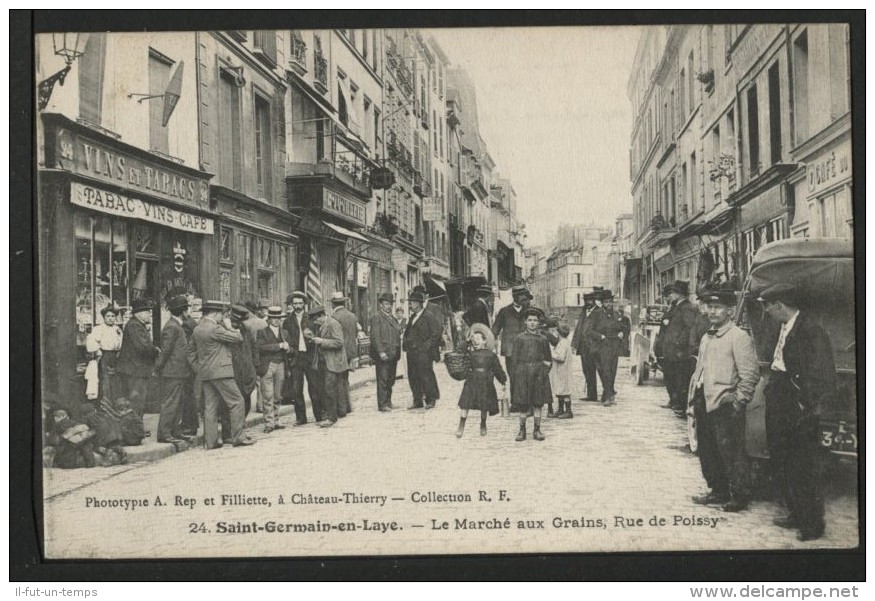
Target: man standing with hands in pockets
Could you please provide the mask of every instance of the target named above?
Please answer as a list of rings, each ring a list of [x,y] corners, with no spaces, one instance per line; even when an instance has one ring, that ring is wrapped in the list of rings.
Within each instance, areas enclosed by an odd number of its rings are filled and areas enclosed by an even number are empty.
[[[286,358],[293,350],[289,343],[287,333],[280,327],[284,314],[281,306],[272,306],[267,309],[268,327],[261,330],[257,333],[257,345],[260,356],[259,372],[261,379],[261,388],[264,396],[263,405],[265,420],[264,433],[270,433],[275,430],[284,428],[279,421],[278,407],[286,375]]]

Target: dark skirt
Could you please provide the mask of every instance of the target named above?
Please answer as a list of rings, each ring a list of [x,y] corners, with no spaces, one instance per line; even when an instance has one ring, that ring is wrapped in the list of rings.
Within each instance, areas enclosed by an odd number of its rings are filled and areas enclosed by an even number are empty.
[[[458,404],[461,409],[476,410],[481,411],[486,410],[491,415],[496,415],[499,411],[498,401],[493,378],[493,374],[492,370],[484,371],[472,370],[465,382]]]
[[[512,381],[512,409],[516,411],[525,410],[535,407],[541,407],[547,402],[552,400],[552,393],[549,381],[549,374],[548,369],[543,362],[514,363],[514,377]]]

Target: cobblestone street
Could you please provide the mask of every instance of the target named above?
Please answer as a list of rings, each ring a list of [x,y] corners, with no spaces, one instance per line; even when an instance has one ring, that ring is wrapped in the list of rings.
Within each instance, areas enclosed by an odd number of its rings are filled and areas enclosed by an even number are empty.
[[[827,535],[821,540],[799,543],[794,532],[772,526],[772,519],[784,513],[775,502],[756,497],[749,510],[735,515],[691,503],[690,496],[705,491],[697,458],[687,450],[685,424],[660,406],[667,399],[659,378],[637,387],[631,379],[628,360],[621,359],[615,407],[580,401],[583,377],[575,364],[576,394],[573,420],[544,419],[545,441],[516,443],[517,416],[489,418],[487,437],[479,436],[479,418],[472,413],[463,439],[455,438],[461,383],[450,380],[443,364],[435,365],[443,396],[434,410],[404,410],[411,403],[408,380],[397,380],[393,413],[377,413],[373,385],[354,391],[353,413],[328,430],[316,426],[292,427],[293,417],[283,418],[288,428],[265,436],[258,427],[249,430],[257,445],[209,452],[196,448],[153,463],[105,468],[99,481],[51,498],[46,503],[46,546],[49,557],[81,556],[82,549],[88,557],[263,556],[443,553],[633,551],[846,548],[858,545],[856,493],[849,468],[840,489],[827,496]],[[132,510],[104,505],[116,499],[146,500],[149,504]],[[272,532],[273,524],[311,525],[310,531]],[[59,470],[48,470],[49,481]],[[255,533],[245,531],[254,522]]]

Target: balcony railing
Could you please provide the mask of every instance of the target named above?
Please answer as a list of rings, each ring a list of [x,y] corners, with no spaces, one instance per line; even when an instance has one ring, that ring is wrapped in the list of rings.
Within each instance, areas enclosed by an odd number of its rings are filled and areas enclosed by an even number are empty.
[[[291,68],[300,74],[303,74],[307,72],[307,45],[304,40],[298,37],[294,37],[292,41],[292,55],[289,63]]]
[[[323,94],[328,93],[328,61],[320,54],[316,54],[314,64],[314,86]]]

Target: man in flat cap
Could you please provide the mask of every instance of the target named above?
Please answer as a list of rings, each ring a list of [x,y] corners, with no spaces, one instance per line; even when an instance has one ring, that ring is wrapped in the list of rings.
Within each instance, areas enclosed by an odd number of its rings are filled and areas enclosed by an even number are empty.
[[[733,323],[732,316],[736,300],[735,292],[730,289],[717,288],[703,292],[699,301],[705,304],[710,326],[700,343],[697,365],[692,376],[688,394],[690,409],[696,419],[699,459],[703,475],[710,490],[707,494],[695,496],[692,500],[698,504],[719,504],[726,512],[737,512],[746,509],[751,499],[748,459],[745,448],[745,433],[746,407],[751,400],[760,377],[755,347],[749,335]]]
[[[264,411],[265,423],[264,432],[269,433],[285,427],[279,421],[279,412],[280,397],[286,376],[286,363],[297,353],[287,333],[281,326],[285,316],[281,306],[270,306],[267,313],[268,327],[258,332],[256,338],[259,355],[259,366],[258,371],[261,381],[261,387],[264,397],[262,402]]]
[[[766,313],[782,325],[772,357],[770,379],[765,388],[767,436],[770,456],[774,460],[789,516],[774,521],[783,528],[799,529],[798,538],[803,541],[820,538],[825,531],[823,499],[818,471],[815,467],[816,458],[820,451],[820,417],[829,410],[836,395],[836,369],[829,335],[804,310],[800,310],[801,302],[799,291],[791,284],[775,284],[760,292],[759,299]]]
[[[242,336],[238,331],[234,330],[225,314],[228,306],[221,301],[205,301],[202,306],[203,316],[194,330],[191,343],[188,347],[188,359],[190,364],[196,367],[197,375],[202,387],[205,405],[204,432],[204,443],[207,450],[218,449],[218,405],[226,404],[230,415],[231,431],[222,433],[223,443],[230,443],[234,446],[247,446],[255,443],[245,438],[244,433],[245,416],[244,401],[234,379],[233,362],[231,344],[242,344]]]
[[[304,334],[307,330],[316,330],[305,310],[309,300],[304,292],[296,291],[287,296],[288,315],[282,326],[288,336],[289,343],[296,352],[290,359],[291,382],[288,388],[289,397],[294,403],[296,418],[295,426],[306,424],[308,420],[304,392],[304,383],[306,378],[308,392],[311,402],[314,421],[321,422],[324,418],[323,391],[323,380],[317,369],[316,349]]]
[[[510,383],[510,398],[512,411],[521,405],[514,403],[515,377],[513,350],[515,338],[526,330],[526,319],[524,313],[530,306],[533,297],[525,285],[517,285],[512,288],[512,302],[499,310],[492,325],[492,330],[496,340],[500,340],[501,354],[505,359],[505,367]],[[540,313],[540,317],[542,325],[547,319],[542,310],[537,309]]]
[[[150,378],[152,374],[156,358],[160,349],[154,345],[150,329],[154,307],[152,300],[145,298],[132,300],[132,317],[125,326],[117,364],[117,372],[124,376],[126,382],[127,398],[135,412],[141,417],[144,413]]]
[[[186,353],[188,341],[188,337],[182,325],[190,307],[185,295],[177,295],[167,300],[167,308],[171,315],[161,331],[161,350],[155,362],[154,372],[161,377],[161,386],[162,400],[158,425],[157,442],[177,443],[184,439],[179,432],[180,413],[185,386],[192,376]]]
[[[597,376],[597,360],[596,347],[599,337],[592,326],[598,321],[598,314],[603,310],[596,303],[596,296],[594,292],[584,293],[584,305],[580,313],[571,342],[572,347],[580,358],[586,388],[584,400],[591,401],[598,401]]]
[[[674,410],[678,417],[686,418],[686,396],[690,379],[695,366],[694,354],[700,341],[697,336],[698,311],[689,300],[689,284],[685,281],[678,280],[665,286],[663,292],[670,305],[664,316],[654,344],[654,351],[663,373],[666,387],[669,397],[669,403],[663,407]]]
[[[324,380],[324,393],[325,419],[320,423],[321,427],[332,427],[344,413],[349,400],[344,397],[348,390],[342,384],[349,366],[344,345],[343,328],[337,320],[326,314],[325,308],[317,305],[309,308],[308,315],[319,332],[315,335],[309,337],[316,350],[318,369]]]
[[[393,410],[392,399],[392,392],[396,378],[397,366],[400,357],[401,329],[397,321],[392,315],[392,309],[394,302],[394,296],[390,293],[381,293],[378,297],[379,310],[372,315],[370,321],[370,342],[369,353],[374,363],[376,371],[377,397],[378,411],[387,412]]]
[[[439,395],[433,368],[435,353],[439,347],[441,327],[434,325],[434,319],[424,308],[425,297],[421,292],[411,292],[408,299],[410,314],[410,318],[404,333],[403,347],[407,355],[407,369],[410,386],[413,397],[413,404],[407,409],[415,409],[424,407],[430,409],[434,407]]]

